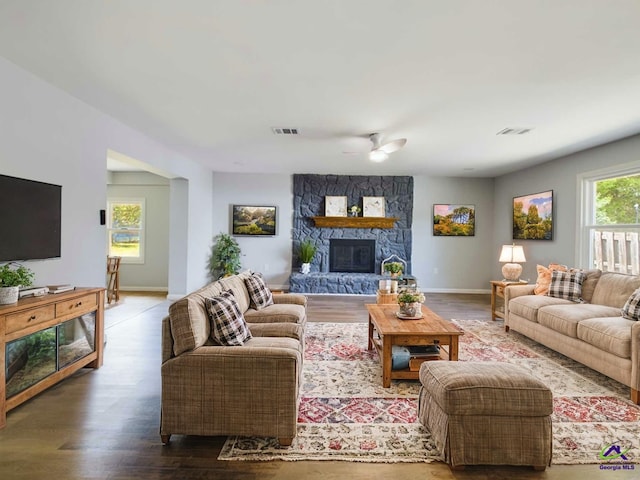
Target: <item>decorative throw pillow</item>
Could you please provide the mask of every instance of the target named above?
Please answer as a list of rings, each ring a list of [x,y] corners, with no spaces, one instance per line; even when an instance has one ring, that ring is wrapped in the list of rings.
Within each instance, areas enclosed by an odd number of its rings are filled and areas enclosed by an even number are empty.
[[[636,321],[640,320],[640,289],[636,289],[630,296],[621,310],[622,316],[627,319]]]
[[[221,344],[229,346],[241,346],[246,341],[252,337],[243,315],[240,310],[231,290],[226,290],[219,295],[209,299],[205,299],[205,305],[211,321],[211,336]]]
[[[581,297],[582,285],[584,278],[584,273],[580,271],[566,272],[555,270],[552,273],[551,283],[549,287],[548,296],[565,299],[575,302],[582,303],[583,301]]]
[[[249,293],[252,308],[259,310],[274,303],[272,293],[265,283],[262,277],[259,273],[255,273],[245,279],[245,284]]]
[[[567,271],[568,267],[564,265],[554,263],[550,263],[548,268],[541,265],[537,265],[537,270],[538,276],[534,290],[535,295],[547,295],[551,281],[552,271]]]

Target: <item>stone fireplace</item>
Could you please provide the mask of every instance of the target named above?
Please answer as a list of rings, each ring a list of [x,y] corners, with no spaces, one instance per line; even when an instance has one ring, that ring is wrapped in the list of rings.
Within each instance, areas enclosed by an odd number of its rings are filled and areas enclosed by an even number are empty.
[[[413,176],[357,176],[297,174],[293,176],[292,272],[289,283],[291,292],[314,293],[335,293],[376,294],[379,279],[383,278],[380,274],[382,261],[394,254],[407,261],[407,274],[411,273],[413,199]],[[352,228],[316,227],[313,217],[325,215],[325,196],[347,196],[347,206],[356,205],[362,207],[362,197],[369,196],[385,197],[385,217],[396,218],[392,228]],[[352,272],[334,271],[330,256],[331,240],[367,240],[375,242],[373,271],[367,268],[367,272]],[[297,256],[298,245],[305,239],[311,240],[318,248],[316,255],[312,263],[310,274],[298,274],[301,264]]]

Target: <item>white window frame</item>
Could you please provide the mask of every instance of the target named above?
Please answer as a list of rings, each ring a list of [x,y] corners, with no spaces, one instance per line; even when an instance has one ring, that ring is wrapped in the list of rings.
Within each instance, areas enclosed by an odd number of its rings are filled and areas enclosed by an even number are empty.
[[[145,198],[121,198],[107,198],[107,227],[106,231],[107,237],[107,255],[109,255],[109,248],[111,244],[111,235],[115,229],[112,226],[113,215],[112,214],[114,205],[121,204],[139,204],[141,208],[141,225],[138,231],[140,240],[139,256],[134,257],[130,256],[121,256],[121,264],[145,264],[145,248],[146,240],[145,229],[146,223],[145,219],[146,215],[146,202]]]
[[[640,175],[640,162],[636,161],[582,173],[577,176],[578,208],[576,231],[576,264],[588,269],[594,268],[593,249],[593,230],[604,227],[596,224],[595,213],[595,183],[602,180],[633,175]],[[612,229],[627,230],[631,228],[637,228],[637,225],[620,224],[606,227]]]

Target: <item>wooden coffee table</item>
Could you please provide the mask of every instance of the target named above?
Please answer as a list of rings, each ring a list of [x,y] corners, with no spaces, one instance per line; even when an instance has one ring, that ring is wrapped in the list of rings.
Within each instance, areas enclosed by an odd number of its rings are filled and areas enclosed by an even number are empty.
[[[392,370],[392,345],[415,346],[438,344],[440,348],[440,355],[443,360],[458,361],[458,338],[465,333],[452,323],[444,320],[424,305],[422,305],[423,318],[415,320],[402,320],[395,316],[400,307],[396,304],[365,304],[369,314],[368,351],[375,347],[382,359],[383,379],[382,383],[385,388],[390,387],[392,379],[419,379],[419,370],[404,369]]]

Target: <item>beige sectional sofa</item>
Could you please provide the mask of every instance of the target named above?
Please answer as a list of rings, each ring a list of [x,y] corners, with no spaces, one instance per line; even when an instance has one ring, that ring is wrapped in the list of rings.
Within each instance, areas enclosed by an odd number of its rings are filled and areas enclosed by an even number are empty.
[[[251,298],[244,282],[251,272],[244,272],[214,282],[173,303],[169,309],[169,314],[162,322],[162,355],[161,378],[162,383],[160,435],[163,443],[168,444],[171,434],[204,435],[233,435],[275,437],[283,445],[290,445],[296,433],[299,396],[304,350],[304,328],[306,321],[306,297],[299,294],[273,294],[273,304],[257,310],[251,307]],[[239,346],[217,345],[211,334],[211,322],[204,302],[226,290],[231,290],[253,337]]]
[[[548,347],[630,387],[632,402],[640,404],[640,322],[624,318],[621,314],[621,309],[634,291],[640,287],[640,277],[618,273],[591,270],[585,272],[585,278],[582,284],[582,304],[551,296],[533,294],[534,285],[514,285],[505,289],[505,329],[516,331]]]

